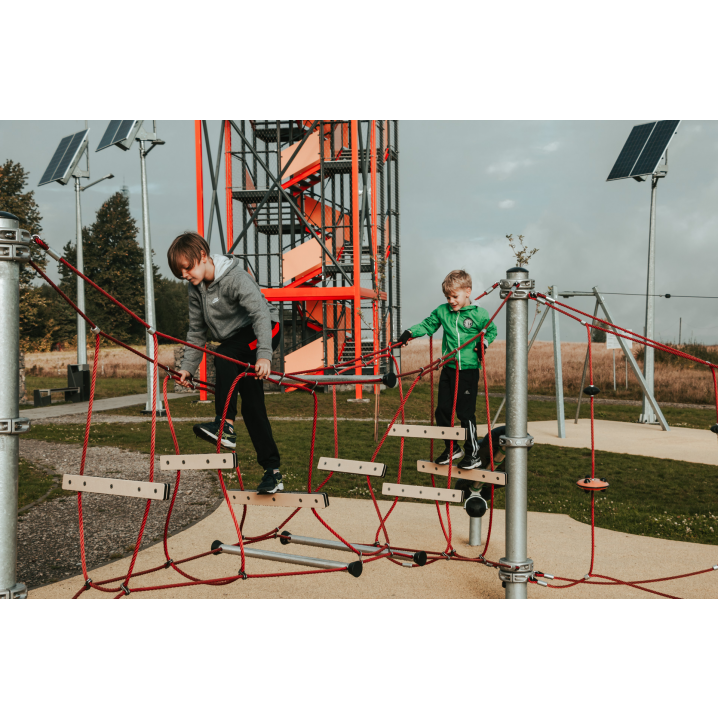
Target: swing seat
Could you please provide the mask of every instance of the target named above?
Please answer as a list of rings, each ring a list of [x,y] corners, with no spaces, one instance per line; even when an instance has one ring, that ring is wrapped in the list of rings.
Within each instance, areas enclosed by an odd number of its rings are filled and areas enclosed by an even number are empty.
[[[591,492],[603,492],[609,487],[609,483],[602,479],[587,477],[576,482],[578,487],[588,493]]]

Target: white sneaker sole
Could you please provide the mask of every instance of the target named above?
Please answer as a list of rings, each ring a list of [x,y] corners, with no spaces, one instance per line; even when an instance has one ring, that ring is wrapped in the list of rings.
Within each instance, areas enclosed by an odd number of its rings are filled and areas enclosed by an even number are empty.
[[[257,493],[259,494],[266,495],[273,494],[284,490],[283,483],[279,482],[274,489],[270,490],[265,490],[261,491],[257,488]]]

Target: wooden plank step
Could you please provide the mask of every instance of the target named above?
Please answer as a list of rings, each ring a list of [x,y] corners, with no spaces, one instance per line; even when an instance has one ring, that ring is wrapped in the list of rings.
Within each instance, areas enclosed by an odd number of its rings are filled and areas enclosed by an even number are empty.
[[[305,507],[317,509],[327,508],[329,504],[328,494],[323,492],[319,493],[279,492],[272,494],[259,494],[255,491],[228,491],[231,504],[248,505],[300,508]]]
[[[399,424],[394,424],[389,433],[390,436],[394,436],[414,438],[436,439],[453,440],[457,441],[466,439],[466,429],[459,427],[447,427]]]
[[[463,500],[463,491],[455,489],[437,488],[429,486],[420,486],[401,484],[384,483],[382,490],[383,495],[423,499],[435,501],[459,502]]]
[[[453,478],[459,478],[471,481],[490,483],[501,486],[506,486],[506,473],[502,472],[493,472],[481,469],[473,469],[467,470],[453,466],[451,474]],[[417,471],[421,473],[427,473],[437,475],[448,476],[448,465],[441,465],[425,461],[417,461]]]
[[[213,453],[209,454],[171,455],[164,455],[160,456],[160,468],[167,471],[186,470],[215,469],[231,469],[237,467],[237,458],[235,453]]]
[[[149,482],[76,475],[63,475],[62,489],[68,490],[122,496],[145,499],[160,500],[166,500],[170,498],[170,483]]]
[[[320,457],[318,462],[317,469],[324,471],[334,471],[334,472],[355,474],[375,476],[381,478],[386,475],[386,464],[367,461],[358,461],[329,457]]]

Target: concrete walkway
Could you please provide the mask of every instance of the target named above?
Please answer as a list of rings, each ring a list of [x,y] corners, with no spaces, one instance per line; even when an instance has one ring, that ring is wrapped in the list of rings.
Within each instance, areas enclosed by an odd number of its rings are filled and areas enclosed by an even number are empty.
[[[21,409],[20,414],[23,418],[36,419],[44,419],[77,414],[87,414],[88,402],[79,402],[29,409]],[[143,404],[147,402],[147,393],[95,400],[93,404],[93,413]],[[168,393],[168,399],[181,398],[187,394]]]

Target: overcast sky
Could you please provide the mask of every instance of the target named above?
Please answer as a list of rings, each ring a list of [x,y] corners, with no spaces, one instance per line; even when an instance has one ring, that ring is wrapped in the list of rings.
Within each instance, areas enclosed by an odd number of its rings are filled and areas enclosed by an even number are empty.
[[[443,300],[440,283],[449,270],[462,267],[473,275],[475,294],[501,277],[514,263],[505,234],[525,235],[527,244],[540,250],[528,266],[540,289],[554,283],[563,289],[589,290],[595,285],[607,292],[645,292],[650,199],[650,182],[604,181],[633,125],[648,119],[617,121],[405,121],[400,124],[400,179],[403,310],[404,329],[423,318]],[[718,121],[683,121],[669,151],[669,174],[658,184],[656,284],[657,293],[718,296],[714,269],[718,252]],[[158,134],[167,144],[154,149],[147,159],[152,243],[162,274],[170,275],[165,256],[170,242],[182,229],[196,229],[194,134],[193,121],[158,121]],[[75,236],[73,185],[36,186],[61,138],[84,127],[84,121],[0,121],[0,160],[20,161],[28,172],[43,218],[44,237],[57,249]],[[130,188],[131,210],[141,228],[139,153],[136,148],[127,152],[115,148],[94,152],[108,121],[89,121],[92,180],[112,171],[116,177],[87,190],[82,196],[83,224],[90,224],[103,201],[125,184]],[[656,299],[656,337],[669,341],[677,340],[679,317],[683,317],[683,336],[718,344],[718,299]],[[605,296],[618,324],[643,332],[645,297]],[[584,330],[567,324],[562,324],[563,340],[584,340]],[[593,308],[592,299],[569,300],[588,312]],[[498,305],[497,291],[483,302],[490,311]],[[209,122],[214,152],[219,122]],[[548,321],[539,337],[550,339]],[[205,212],[208,217],[210,191],[206,192]],[[205,168],[205,187],[209,189],[209,176]]]

